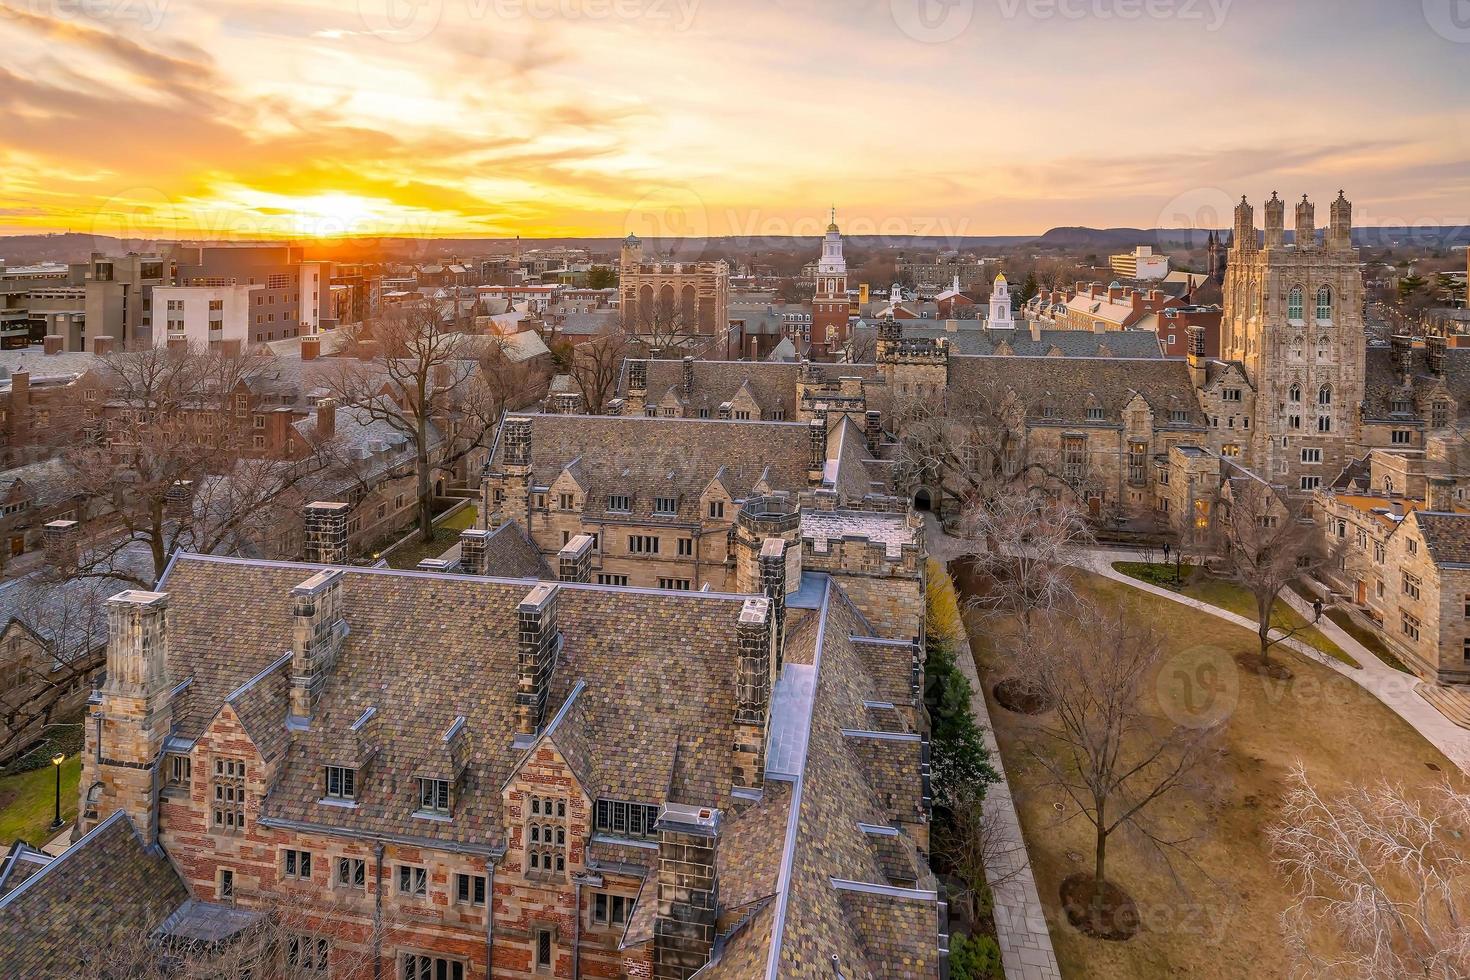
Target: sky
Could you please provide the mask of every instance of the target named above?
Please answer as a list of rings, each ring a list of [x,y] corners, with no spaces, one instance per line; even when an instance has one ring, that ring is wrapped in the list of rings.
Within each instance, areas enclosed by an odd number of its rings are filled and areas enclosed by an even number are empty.
[[[1040,233],[1053,226],[1224,227],[1239,196],[1313,197],[1321,218],[1340,188],[1355,202],[1355,224],[1461,225],[1470,222],[1470,0],[592,0],[0,0],[0,234],[69,231],[137,238],[694,236],[820,234],[834,205],[845,233],[963,236]]]

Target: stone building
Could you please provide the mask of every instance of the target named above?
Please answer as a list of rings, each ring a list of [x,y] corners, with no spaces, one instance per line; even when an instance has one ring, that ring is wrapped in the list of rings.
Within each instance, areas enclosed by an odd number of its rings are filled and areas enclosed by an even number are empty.
[[[666,341],[669,335],[711,337],[723,340],[729,326],[729,268],[724,261],[700,262],[649,261],[645,257],[641,240],[631,234],[622,246],[619,273],[620,304],[625,332],[636,335],[662,335]]]
[[[93,697],[83,764],[81,833],[115,826],[121,812],[144,846],[166,853],[187,898],[156,928],[159,939],[195,933],[207,921],[224,943],[264,910],[288,902],[318,916],[304,942],[328,967],[364,954],[389,977],[717,977],[944,976],[944,908],[924,859],[929,813],[919,690],[918,619],[893,616],[893,634],[860,613],[837,576],[802,569],[791,583],[790,540],[771,536],[753,558],[754,592],[661,592],[586,584],[586,563],[562,565],[567,580],[552,582],[178,556],[156,592],[124,592],[110,600],[106,680]],[[79,890],[56,904],[112,916]],[[180,901],[175,884],[153,882],[140,897]],[[17,941],[14,921],[0,914],[0,950]]]
[[[1284,203],[1274,194],[1265,206],[1265,238],[1258,238],[1251,206],[1243,199],[1236,209],[1234,237],[1224,284],[1225,308],[1221,329],[1222,360],[1239,364],[1260,408],[1245,457],[1247,464],[1266,478],[1306,492],[1326,484],[1356,455],[1363,429],[1359,408],[1364,401],[1366,342],[1363,320],[1363,290],[1357,250],[1351,246],[1351,205],[1342,194],[1333,204],[1325,238],[1318,239],[1314,208],[1305,198],[1295,207],[1295,243],[1285,244]]]

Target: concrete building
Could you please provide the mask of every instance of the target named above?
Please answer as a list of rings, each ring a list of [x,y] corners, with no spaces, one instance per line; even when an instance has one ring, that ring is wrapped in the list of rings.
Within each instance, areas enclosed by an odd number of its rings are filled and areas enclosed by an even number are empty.
[[[1152,247],[1147,245],[1138,245],[1130,252],[1111,255],[1109,259],[1110,268],[1120,277],[1137,280],[1160,280],[1169,274],[1169,259],[1167,255],[1154,253]]]
[[[174,269],[174,285],[192,287],[258,286],[259,290],[253,293],[246,342],[261,343],[317,333],[327,304],[331,274],[331,263],[305,260],[302,247],[293,245],[221,243],[209,245],[173,245],[167,252]]]
[[[229,346],[241,351],[253,346],[252,337],[257,331],[252,323],[264,286],[238,284],[213,286],[177,286],[155,287],[153,294],[159,315],[158,328],[153,331],[153,346],[159,347],[184,344],[196,347],[214,347]],[[282,326],[272,322],[264,326],[273,339]]]

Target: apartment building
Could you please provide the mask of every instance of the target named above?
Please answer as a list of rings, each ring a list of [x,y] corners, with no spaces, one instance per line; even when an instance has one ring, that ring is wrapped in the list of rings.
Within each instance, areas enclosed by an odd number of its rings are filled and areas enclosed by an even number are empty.
[[[167,253],[174,270],[174,285],[182,287],[260,287],[250,293],[251,310],[246,323],[246,343],[261,343],[317,333],[324,315],[329,316],[328,300],[332,266],[329,262],[306,260],[301,246],[240,243],[218,243],[209,245],[173,245]]]

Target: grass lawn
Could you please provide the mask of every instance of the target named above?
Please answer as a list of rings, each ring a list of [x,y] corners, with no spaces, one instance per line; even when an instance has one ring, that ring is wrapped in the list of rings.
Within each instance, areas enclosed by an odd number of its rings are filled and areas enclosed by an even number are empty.
[[[1129,576],[1207,603],[1256,621],[1257,617],[1254,597],[1240,585],[1207,575],[1199,569],[1180,586],[1173,583],[1173,565],[1150,564],[1134,562],[1116,562],[1112,567]],[[1273,612],[1272,625],[1283,630],[1305,628],[1296,638],[1318,650],[1354,668],[1361,667],[1355,659],[1317,629],[1311,626],[1281,598]]]
[[[55,799],[55,775],[51,764],[42,768],[0,779],[0,847],[7,847],[19,838],[39,849],[56,833],[49,829],[54,815]],[[64,821],[75,821],[78,805],[78,786],[81,768],[81,755],[73,755],[61,766],[61,813]]]
[[[1118,943],[1088,938],[1068,925],[1057,900],[1060,883],[1070,873],[1091,868],[1092,832],[1084,817],[1064,822],[1054,807],[1056,790],[1041,786],[1040,767],[1020,750],[1019,739],[1034,721],[995,705],[990,688],[1001,675],[990,642],[999,627],[972,613],[968,623],[995,730],[1015,794],[1038,885],[1064,976],[1102,980],[1188,976],[1197,980],[1285,978],[1290,974],[1277,919],[1289,900],[1283,881],[1272,867],[1263,831],[1277,816],[1286,773],[1298,760],[1329,794],[1384,777],[1423,788],[1439,777],[1432,765],[1464,785],[1454,764],[1366,691],[1335,671],[1284,648],[1275,655],[1296,674],[1291,681],[1275,681],[1238,669],[1233,655],[1257,649],[1254,633],[1172,602],[1090,574],[1080,582],[1083,592],[1104,603],[1131,602],[1160,629],[1171,655],[1150,690],[1161,714],[1219,709],[1226,714],[1225,751],[1214,801],[1201,805],[1184,798],[1165,798],[1150,812],[1166,830],[1193,837],[1189,849],[1199,868],[1179,867],[1186,891],[1176,885],[1167,870],[1115,834],[1109,845],[1109,878],[1126,888],[1139,905],[1144,930],[1129,941]]]
[[[458,541],[460,532],[473,526],[478,516],[478,509],[472,504],[457,512],[451,517],[435,525],[433,539],[429,544],[410,542],[388,555],[389,565],[396,569],[415,569],[423,559],[437,558]]]

